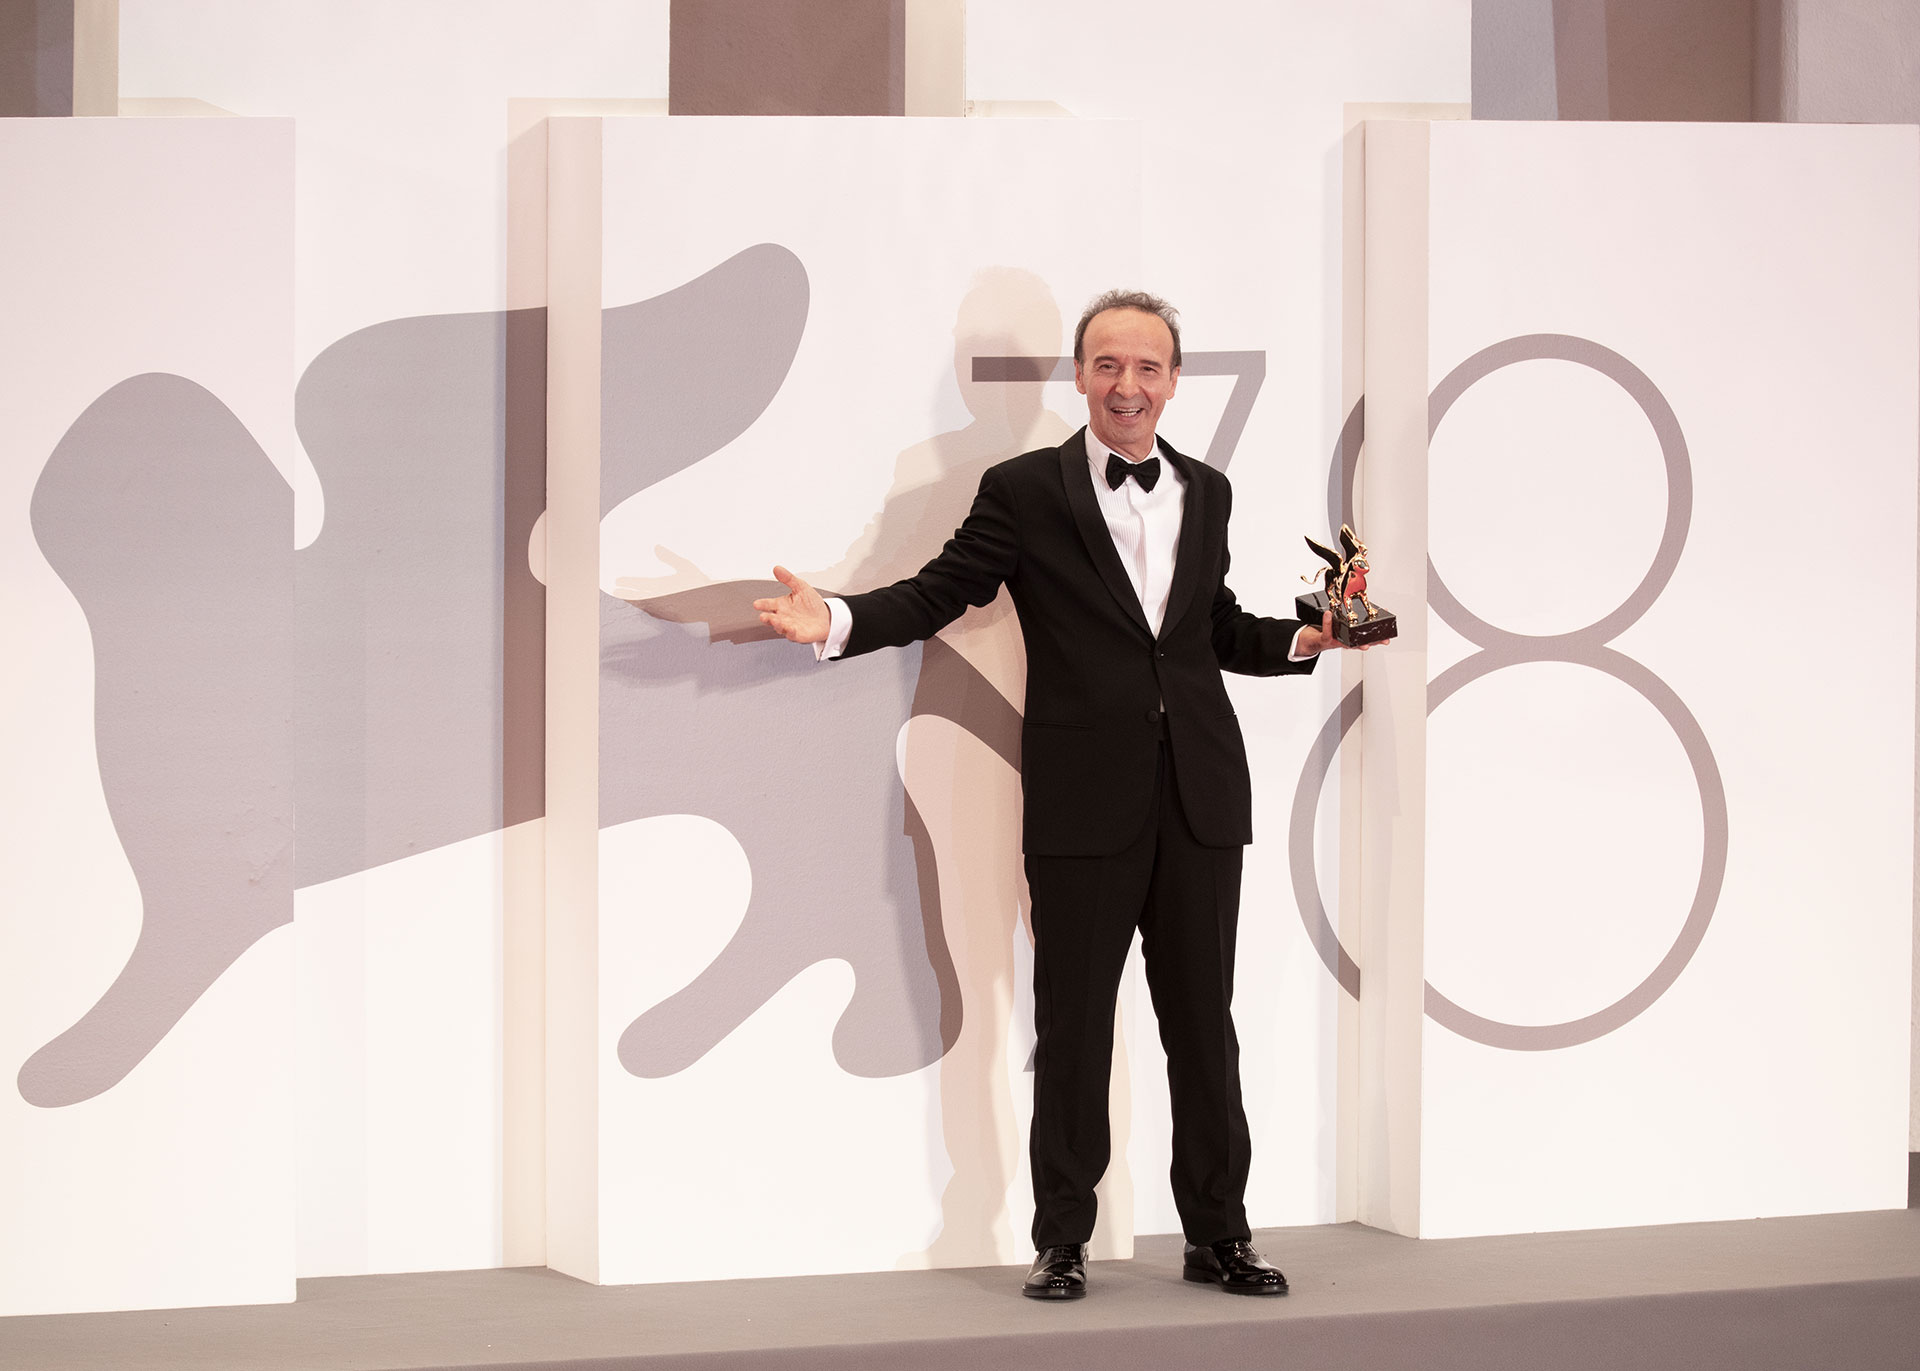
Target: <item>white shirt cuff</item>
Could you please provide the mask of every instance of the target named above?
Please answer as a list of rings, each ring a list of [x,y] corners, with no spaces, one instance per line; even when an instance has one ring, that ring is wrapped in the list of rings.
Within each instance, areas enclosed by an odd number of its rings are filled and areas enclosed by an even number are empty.
[[[1299,636],[1308,630],[1309,625],[1303,625],[1297,632],[1290,650],[1289,661],[1298,662],[1308,660],[1316,654],[1302,654],[1299,650]]]
[[[815,644],[817,661],[835,660],[844,652],[851,630],[851,613],[844,600],[837,597],[827,597],[825,601],[830,615],[829,632],[824,642]]]

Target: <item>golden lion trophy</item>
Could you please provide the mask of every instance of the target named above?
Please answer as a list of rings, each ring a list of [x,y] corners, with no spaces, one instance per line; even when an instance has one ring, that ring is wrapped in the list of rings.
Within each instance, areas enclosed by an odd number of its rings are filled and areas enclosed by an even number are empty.
[[[1317,624],[1331,608],[1334,636],[1342,643],[1355,648],[1396,638],[1398,624],[1393,613],[1373,604],[1367,594],[1367,548],[1350,527],[1343,524],[1339,532],[1340,552],[1309,538],[1305,540],[1310,549],[1328,564],[1325,568],[1302,576],[1305,581],[1323,580],[1323,589],[1296,597],[1296,609],[1300,618]]]

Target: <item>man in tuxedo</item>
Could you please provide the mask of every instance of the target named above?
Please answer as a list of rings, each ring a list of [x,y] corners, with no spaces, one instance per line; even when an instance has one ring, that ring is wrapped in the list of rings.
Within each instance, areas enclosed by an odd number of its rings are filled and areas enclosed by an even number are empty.
[[[987,469],[970,512],[941,553],[911,578],[872,592],[828,600],[784,567],[774,569],[789,595],[755,602],[764,622],[828,660],[922,640],[1007,587],[1017,610],[1028,658],[1022,761],[1024,859],[1032,901],[1036,1045],[1031,1153],[1037,1255],[1022,1290],[1032,1298],[1073,1299],[1086,1293],[1085,1246],[1095,1226],[1095,1188],[1109,1161],[1108,1091],[1117,990],[1136,928],[1168,1064],[1173,1115],[1172,1187],[1187,1242],[1183,1276],[1241,1294],[1284,1295],[1287,1280],[1252,1247],[1243,1200],[1251,1151],[1230,1008],[1243,847],[1252,839],[1250,778],[1243,741],[1221,673],[1306,674],[1333,640],[1330,624],[1261,618],[1242,609],[1226,583],[1231,489],[1225,477],[1156,438],[1161,411],[1175,392],[1181,364],[1177,312],[1146,293],[1110,291],[1090,304],[1075,333],[1075,385],[1088,399],[1089,425],[1067,440]]]

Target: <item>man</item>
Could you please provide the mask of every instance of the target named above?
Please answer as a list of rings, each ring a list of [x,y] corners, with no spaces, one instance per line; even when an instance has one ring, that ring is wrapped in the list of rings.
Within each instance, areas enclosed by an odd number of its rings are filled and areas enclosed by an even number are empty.
[[[1022,1290],[1036,1299],[1075,1299],[1086,1293],[1085,1248],[1095,1225],[1095,1188],[1109,1161],[1108,1087],[1117,989],[1136,927],[1167,1058],[1174,1120],[1172,1186],[1186,1238],[1183,1276],[1241,1294],[1284,1295],[1286,1278],[1253,1249],[1243,1202],[1250,1151],[1230,1005],[1243,845],[1251,840],[1250,780],[1243,742],[1220,672],[1270,675],[1306,673],[1333,640],[1330,616],[1316,625],[1243,612],[1226,583],[1231,492],[1225,477],[1157,439],[1157,425],[1182,365],[1176,312],[1146,293],[1110,291],[1090,304],[1075,333],[1075,385],[1087,398],[1090,424],[1058,447],[1034,451],[987,469],[970,513],[941,553],[912,578],[880,590],[829,601],[783,567],[774,572],[791,594],[755,602],[763,620],[791,641],[813,644],[824,659],[922,640],[1007,586],[1019,615],[1028,668],[1022,751],[1023,845],[1032,905],[1036,1045],[1031,1153],[1037,1255]]]

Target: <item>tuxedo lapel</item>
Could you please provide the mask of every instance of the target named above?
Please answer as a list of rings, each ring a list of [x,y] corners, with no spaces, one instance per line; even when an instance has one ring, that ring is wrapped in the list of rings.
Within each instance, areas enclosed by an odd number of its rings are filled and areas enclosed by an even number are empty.
[[[1185,481],[1181,527],[1173,576],[1160,636],[1164,638],[1174,628],[1193,601],[1201,580],[1206,523],[1206,492],[1204,484],[1198,479],[1194,461],[1162,442],[1161,451]]]
[[[1119,604],[1144,633],[1151,637],[1152,633],[1137,595],[1114,546],[1112,536],[1101,513],[1093,491],[1091,472],[1082,429],[1059,447],[1061,473],[1073,518],[1088,555],[1103,582]]]

